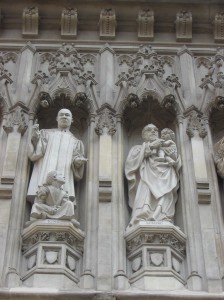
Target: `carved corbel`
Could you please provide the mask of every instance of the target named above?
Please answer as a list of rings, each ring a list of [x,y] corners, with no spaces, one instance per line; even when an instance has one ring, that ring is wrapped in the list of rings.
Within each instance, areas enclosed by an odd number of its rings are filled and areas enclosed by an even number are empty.
[[[115,134],[116,130],[116,128],[114,114],[110,109],[106,108],[104,108],[100,113],[97,124],[95,129],[95,133],[96,131],[97,135],[101,135],[105,132],[112,136]]]
[[[195,110],[192,110],[189,115],[188,120],[187,128],[186,132],[190,138],[194,137],[195,133],[195,131],[198,131],[200,137],[202,138],[206,137],[207,133],[207,131],[205,127],[204,121],[201,114]]]
[[[20,107],[21,106],[17,106],[13,109],[12,109],[6,120],[5,120],[3,124],[3,128],[7,134],[13,131],[14,130],[18,131],[22,135],[24,134],[28,126],[26,115],[27,111],[27,108],[25,112],[24,108]]]
[[[214,24],[214,38],[215,42],[223,42],[224,40],[224,11],[222,11],[220,12],[215,15]]]
[[[21,137],[25,132],[28,126],[28,119],[27,114],[28,110],[22,103],[18,103],[10,109],[9,113],[6,117],[3,122],[3,128],[8,136],[6,148],[6,153],[4,161],[3,169],[2,173],[1,182],[3,184],[13,184],[16,172],[17,162],[20,145]]]
[[[138,18],[138,39],[141,40],[153,40],[154,36],[154,13],[152,10],[148,9],[144,10],[139,11]]]
[[[23,36],[25,36],[34,37],[38,35],[38,27],[39,17],[38,8],[36,7],[25,7],[23,11],[23,23],[22,32]]]
[[[192,39],[192,13],[189,11],[181,11],[177,13],[176,18],[176,39],[177,41],[190,42]]]
[[[100,38],[103,39],[109,39],[107,38],[113,39],[115,38],[116,30],[116,19],[115,10],[110,8],[111,9],[105,9],[101,10],[99,25],[100,27]]]
[[[78,23],[77,14],[77,9],[73,8],[67,8],[62,11],[61,20],[61,37],[66,38],[75,38],[77,35],[77,21]]]

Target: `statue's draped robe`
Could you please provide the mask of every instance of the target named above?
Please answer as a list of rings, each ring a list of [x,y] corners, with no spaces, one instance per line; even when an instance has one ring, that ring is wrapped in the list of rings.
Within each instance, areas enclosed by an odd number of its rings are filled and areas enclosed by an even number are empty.
[[[179,177],[178,173],[181,163],[179,157],[176,162],[176,166],[169,166],[168,162],[159,162],[155,160],[156,156],[155,155],[145,158],[144,156],[146,145],[144,142],[143,145],[134,146],[130,151],[125,164],[125,172],[129,187],[129,204],[132,209],[132,218],[130,224],[131,226],[141,220],[165,220],[172,221],[174,216],[175,209],[175,205],[177,198],[177,192],[179,185]]]
[[[51,219],[57,219],[70,220],[74,219],[74,206],[72,202],[67,199],[67,195],[64,191],[59,188],[56,188],[52,186],[41,186],[38,191],[39,195],[41,192],[41,196],[43,199],[37,196],[31,210],[31,217],[37,218],[38,219],[42,219],[46,218]]]
[[[63,190],[68,193],[70,199],[73,201],[75,200],[75,195],[74,180],[77,181],[83,177],[84,165],[79,168],[75,168],[74,159],[80,157],[84,157],[84,148],[83,144],[80,140],[76,139],[70,131],[57,129],[50,129],[48,130],[40,130],[40,137],[36,146],[30,143],[29,150],[29,157],[31,161],[35,162],[28,190],[27,196],[30,201],[33,202],[37,192],[39,186],[41,186],[46,183],[46,178],[48,173],[55,170],[61,173],[65,178],[65,183],[63,186]]]

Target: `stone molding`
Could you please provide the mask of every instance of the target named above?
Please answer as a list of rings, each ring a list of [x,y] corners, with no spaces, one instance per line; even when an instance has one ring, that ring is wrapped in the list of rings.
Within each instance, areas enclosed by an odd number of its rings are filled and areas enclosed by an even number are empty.
[[[190,138],[194,137],[195,133],[195,131],[198,131],[200,137],[202,138],[206,137],[207,133],[206,126],[205,128],[204,121],[201,114],[195,110],[194,110],[189,113],[187,128],[186,132]]]

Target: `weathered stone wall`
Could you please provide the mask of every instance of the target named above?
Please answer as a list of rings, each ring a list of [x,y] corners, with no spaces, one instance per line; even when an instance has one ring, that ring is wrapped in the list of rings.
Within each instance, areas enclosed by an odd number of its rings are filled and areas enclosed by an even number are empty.
[[[162,300],[172,298],[213,299],[223,298],[224,255],[223,192],[223,159],[222,140],[224,133],[224,88],[223,81],[224,67],[223,28],[224,24],[223,7],[219,1],[153,1],[149,3],[141,1],[114,1],[113,5],[104,1],[76,1],[76,5],[61,0],[56,4],[51,1],[14,1],[9,5],[6,0],[1,2],[0,59],[0,243],[1,252],[0,261],[1,287],[0,298],[20,297],[26,293],[28,298],[39,288],[38,293],[44,296],[48,283],[26,288],[24,249],[21,234],[30,215],[31,205],[27,200],[27,190],[33,165],[28,158],[28,148],[33,124],[39,123],[41,128],[55,128],[57,112],[61,108],[71,109],[74,121],[70,131],[84,143],[85,154],[88,159],[83,178],[76,186],[78,201],[76,215],[85,236],[83,249],[80,253],[80,273],[75,291],[66,289],[78,299],[83,297],[98,299],[95,293],[104,290],[109,298],[126,299],[133,297],[157,297]],[[142,284],[144,292],[129,279],[135,272],[129,258],[136,249],[151,247],[150,253],[164,253],[164,242],[155,233],[156,239],[152,242],[142,239],[142,231],[128,235],[126,230],[131,218],[131,210],[128,204],[128,184],[124,174],[124,166],[130,147],[142,143],[141,134],[142,128],[149,123],[155,124],[160,131],[164,128],[170,128],[175,132],[177,148],[182,160],[178,198],[174,220],[176,230],[168,226],[166,245],[166,253],[174,252],[182,269],[169,265],[169,272],[181,285],[181,291],[170,292],[178,286],[169,279],[164,288],[161,279],[168,264],[164,255],[163,259],[164,268],[151,279],[154,283]],[[51,290],[66,298],[66,293],[57,290],[57,284],[49,280]],[[38,246],[45,241],[40,238]],[[163,289],[169,290],[164,296]],[[172,245],[172,237],[177,238]]]

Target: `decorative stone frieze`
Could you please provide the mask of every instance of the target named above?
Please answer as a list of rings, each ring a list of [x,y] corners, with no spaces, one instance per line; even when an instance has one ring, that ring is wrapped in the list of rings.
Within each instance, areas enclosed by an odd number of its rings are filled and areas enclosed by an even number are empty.
[[[153,11],[149,9],[147,9],[139,11],[138,18],[138,39],[141,40],[153,40],[154,36],[154,13]]]
[[[23,13],[22,33],[24,37],[30,36],[28,37],[34,37],[38,35],[38,29],[39,17],[38,8],[33,6],[34,7],[28,7],[24,8]]]
[[[61,37],[66,38],[75,38],[77,35],[77,21],[78,23],[77,14],[77,9],[73,8],[65,8],[67,9],[63,9],[61,17]]]
[[[59,288],[75,288],[79,280],[81,273],[83,250],[84,234],[81,230],[74,227],[71,222],[59,220],[39,220],[23,230],[22,236],[23,264],[22,279],[25,285],[32,286],[47,287],[56,286]]]
[[[115,38],[116,30],[116,17],[115,10],[110,8],[109,9],[105,9],[101,10],[100,17],[99,25],[100,27],[100,38],[103,39],[113,39]]]
[[[188,119],[187,129],[186,131],[190,138],[194,137],[195,133],[195,131],[198,131],[200,137],[202,138],[206,137],[207,133],[207,131],[204,124],[204,121],[201,114],[195,110],[194,110],[190,112]]]
[[[154,290],[161,289],[174,289],[182,288],[185,283],[184,278],[185,273],[183,264],[185,256],[186,238],[185,234],[180,229],[168,222],[156,221],[140,221],[139,225],[128,229],[125,234],[128,262],[128,272],[129,280],[132,286],[143,289],[150,289]],[[159,285],[155,284],[155,278],[159,279]]]
[[[215,16],[214,23],[214,38],[215,42],[223,42],[224,40],[224,11],[220,11],[222,12],[218,12]]]
[[[192,13],[189,11],[181,11],[177,13],[176,18],[176,40],[179,41],[186,42],[190,42],[192,38]]]

